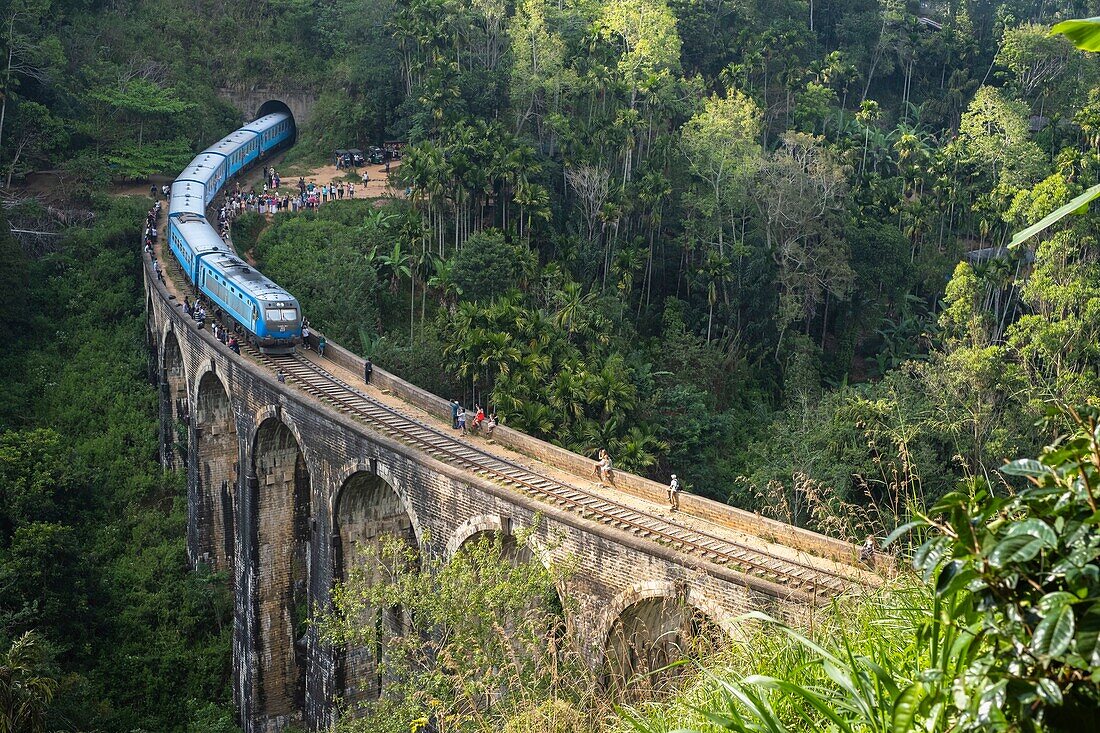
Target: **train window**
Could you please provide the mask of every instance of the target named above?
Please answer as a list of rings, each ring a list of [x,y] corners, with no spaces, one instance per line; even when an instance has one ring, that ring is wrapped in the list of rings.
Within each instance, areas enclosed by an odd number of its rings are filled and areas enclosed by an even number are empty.
[[[266,317],[269,322],[294,322],[297,318],[297,311],[294,309],[266,309]]]

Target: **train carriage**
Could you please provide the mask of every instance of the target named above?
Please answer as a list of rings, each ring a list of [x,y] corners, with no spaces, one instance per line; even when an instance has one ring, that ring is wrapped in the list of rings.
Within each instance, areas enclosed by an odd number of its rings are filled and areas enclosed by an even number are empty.
[[[288,113],[278,113],[264,116],[220,140],[195,158],[173,184],[169,207],[167,239],[171,250],[193,284],[228,317],[248,331],[252,340],[266,353],[292,353],[301,340],[301,312],[298,302],[286,291],[241,260],[206,221],[205,211],[229,178],[266,153],[294,136],[294,121]]]
[[[294,133],[294,126],[293,119],[287,113],[276,113],[263,116],[241,129],[252,132],[258,135],[261,154],[265,153],[280,145],[291,138]]]
[[[220,253],[233,254],[229,247],[206,221],[205,218],[188,213],[169,219],[167,236],[170,248],[183,268],[188,278],[195,283],[199,264],[204,256]]]
[[[198,155],[181,174],[177,181],[190,181],[204,185],[204,205],[209,205],[225,182],[226,157],[222,155],[203,152]]]
[[[259,134],[246,129],[240,129],[222,139],[204,151],[205,154],[215,154],[223,156],[226,160],[224,173],[225,181],[260,156]]]
[[[201,184],[191,181],[178,180],[172,184],[168,213],[169,217],[174,217],[184,214],[192,214],[205,218],[205,187]]]

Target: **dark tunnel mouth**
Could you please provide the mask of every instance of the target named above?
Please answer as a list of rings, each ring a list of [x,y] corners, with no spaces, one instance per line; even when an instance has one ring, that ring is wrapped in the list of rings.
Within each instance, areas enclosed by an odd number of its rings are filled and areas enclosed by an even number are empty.
[[[272,99],[262,104],[253,119],[257,119],[266,115],[280,113],[288,114],[295,123],[294,128],[294,132],[290,141],[290,145],[296,142],[297,130],[297,122],[292,111],[288,105],[280,100]]]

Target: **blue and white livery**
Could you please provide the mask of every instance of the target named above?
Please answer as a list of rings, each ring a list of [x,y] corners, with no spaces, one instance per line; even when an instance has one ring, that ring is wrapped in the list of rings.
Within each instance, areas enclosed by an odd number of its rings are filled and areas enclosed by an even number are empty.
[[[170,248],[189,279],[217,308],[247,331],[262,352],[273,354],[291,353],[301,341],[301,312],[298,302],[285,290],[240,259],[207,221],[206,210],[228,179],[247,166],[294,136],[294,120],[288,113],[274,113],[260,118],[222,139],[198,155],[173,183],[169,202],[167,240]]]

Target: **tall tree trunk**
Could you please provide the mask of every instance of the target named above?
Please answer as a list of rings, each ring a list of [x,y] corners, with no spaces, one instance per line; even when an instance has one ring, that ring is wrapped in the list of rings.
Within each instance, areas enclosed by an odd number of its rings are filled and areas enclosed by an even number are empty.
[[[9,20],[8,44],[9,48],[4,84],[2,94],[2,101],[0,101],[0,154],[2,154],[2,145],[4,125],[6,116],[6,109],[10,84],[10,80],[14,48],[13,38],[14,32],[14,21],[17,15],[13,13]]]

